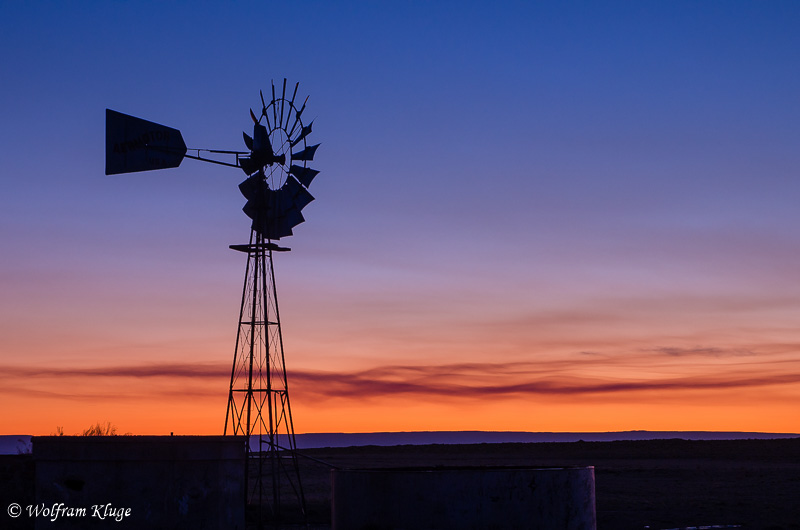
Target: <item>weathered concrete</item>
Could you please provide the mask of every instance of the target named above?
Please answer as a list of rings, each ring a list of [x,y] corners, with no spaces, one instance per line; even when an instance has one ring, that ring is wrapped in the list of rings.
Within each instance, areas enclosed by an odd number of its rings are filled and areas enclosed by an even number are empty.
[[[36,506],[41,512],[35,518],[35,529],[69,528],[204,529],[244,530],[244,470],[245,447],[243,438],[227,436],[135,436],[65,437],[33,437],[36,483]]]
[[[332,524],[334,530],[417,530],[424,529],[449,530],[532,529],[555,530],[596,530],[594,468],[512,468],[476,467],[472,468],[436,468],[340,470],[332,470]]]

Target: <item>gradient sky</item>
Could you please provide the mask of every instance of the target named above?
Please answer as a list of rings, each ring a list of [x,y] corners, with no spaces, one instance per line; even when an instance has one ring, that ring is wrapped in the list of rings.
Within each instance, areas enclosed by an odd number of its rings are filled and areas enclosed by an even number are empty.
[[[315,118],[312,140],[322,143],[313,166],[322,171],[310,188],[317,199],[303,211],[307,220],[284,243],[294,250],[277,256],[276,269],[295,425],[298,432],[446,430],[598,431],[635,429],[800,432],[800,148],[800,3],[787,1],[723,1],[692,2],[80,2],[0,2],[0,433],[50,434],[60,425],[69,434],[104,420],[134,434],[216,434],[222,432],[245,258],[227,247],[249,238],[237,170],[187,160],[176,170],[104,176],[104,109],[109,108],[178,128],[191,148],[242,149],[241,131],[251,128],[248,109],[260,105],[258,91],[287,78],[309,96],[307,118]]]

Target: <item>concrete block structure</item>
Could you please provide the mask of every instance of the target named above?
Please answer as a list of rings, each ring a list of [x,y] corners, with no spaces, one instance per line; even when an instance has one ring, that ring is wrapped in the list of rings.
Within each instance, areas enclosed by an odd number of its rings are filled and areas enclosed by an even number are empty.
[[[244,476],[245,442],[243,437],[224,436],[100,436],[94,437],[33,437],[36,492],[33,518],[37,529],[75,528],[162,529],[217,529],[244,530],[244,505],[245,493]]]
[[[594,467],[561,468],[465,467],[461,468],[435,468],[343,469],[332,471],[332,530],[489,530],[493,529],[596,530]]]

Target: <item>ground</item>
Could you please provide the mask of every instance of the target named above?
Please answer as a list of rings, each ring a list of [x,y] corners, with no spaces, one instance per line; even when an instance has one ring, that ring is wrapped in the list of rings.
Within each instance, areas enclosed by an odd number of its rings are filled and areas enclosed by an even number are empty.
[[[677,440],[555,443],[448,445],[306,449],[302,453],[329,465],[301,457],[301,472],[312,530],[330,528],[330,467],[357,468],[428,466],[595,466],[597,523],[599,530],[683,529],[693,527],[740,528],[744,530],[800,530],[800,438],[779,440],[695,441]],[[33,463],[29,455],[8,455],[0,460],[0,497],[7,505],[11,500],[25,504],[33,500]],[[0,517],[0,528],[29,528],[22,519],[10,520],[4,512]],[[284,496],[287,513],[291,516],[291,496]]]
[[[800,530],[800,439],[781,440],[690,441],[674,440],[604,442],[404,446],[304,450],[303,453],[342,468],[476,465],[595,466],[598,530],[659,529],[737,525],[744,530]],[[307,460],[303,464],[304,484],[312,520],[320,524],[329,520],[330,472],[323,466]]]

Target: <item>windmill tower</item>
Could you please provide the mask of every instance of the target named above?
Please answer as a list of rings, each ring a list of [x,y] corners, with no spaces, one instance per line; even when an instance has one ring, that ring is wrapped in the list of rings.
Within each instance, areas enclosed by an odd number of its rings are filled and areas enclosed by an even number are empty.
[[[179,130],[106,109],[106,175],[178,167],[185,157],[242,169],[248,177],[238,186],[247,201],[242,211],[252,220],[249,242],[229,247],[247,255],[234,356],[228,393],[224,434],[244,436],[247,443],[247,457],[244,470],[247,493],[246,501],[257,510],[259,524],[266,519],[278,521],[283,517],[282,499],[288,492],[297,499],[301,511],[305,517],[305,498],[300,477],[284,354],[283,340],[275,279],[274,254],[291,250],[278,245],[279,239],[292,235],[292,228],[305,221],[300,211],[314,199],[307,189],[318,172],[308,166],[320,144],[308,145],[312,124],[304,125],[303,118],[308,96],[300,106],[296,99],[299,83],[295,85],[289,98],[285,78],[279,97],[273,82],[269,102],[261,92],[261,112],[258,116],[250,109],[254,135],[243,134],[248,151],[230,151],[187,148]],[[209,157],[232,156],[232,162]]]
[[[289,490],[299,498],[301,509],[305,514],[305,499],[300,476],[285,364],[283,341],[275,277],[274,254],[290,250],[274,242],[292,234],[292,228],[304,221],[301,211],[313,199],[307,188],[318,172],[308,166],[320,144],[308,146],[307,140],[313,125],[303,126],[302,116],[308,97],[299,108],[295,104],[298,86],[294,87],[291,99],[287,98],[285,79],[279,98],[272,85],[272,99],[267,103],[261,93],[262,110],[259,118],[251,111],[254,128],[252,137],[244,134],[245,143],[250,150],[250,156],[238,158],[240,165],[248,177],[239,187],[247,202],[242,210],[252,219],[250,239],[247,245],[231,245],[232,249],[248,254],[226,416],[225,434],[245,435],[248,439],[257,436],[258,448],[248,447],[254,480],[250,480],[250,467],[246,472],[246,481],[250,486],[251,503],[270,506],[270,517],[281,518],[281,493]],[[270,481],[264,483],[265,473]]]

